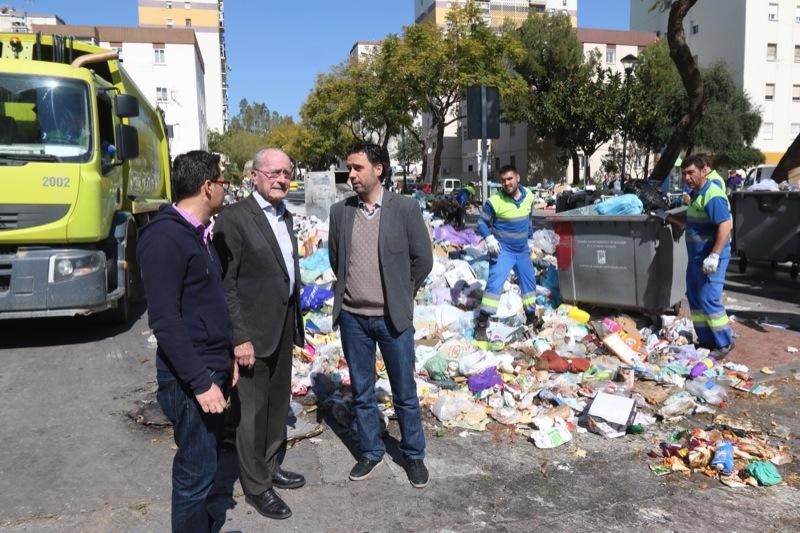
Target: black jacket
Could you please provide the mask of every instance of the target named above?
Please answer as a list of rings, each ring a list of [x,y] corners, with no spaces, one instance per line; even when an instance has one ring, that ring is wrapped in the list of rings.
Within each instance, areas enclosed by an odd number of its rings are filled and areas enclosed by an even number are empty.
[[[399,333],[413,325],[413,305],[414,297],[432,269],[433,261],[431,240],[417,201],[384,190],[380,216],[379,243],[378,250],[385,306],[390,323]],[[329,260],[337,277],[334,292],[333,322],[337,325],[345,290],[350,255],[355,214],[358,207],[358,196],[352,196],[331,206],[329,224]]]
[[[222,282],[220,261],[211,243],[205,245],[200,234],[170,205],[165,205],[151,222],[142,229],[138,241],[137,254],[148,304],[149,324],[157,339],[157,369],[170,371],[196,394],[207,391],[211,385],[210,371],[230,370],[232,364],[231,331]]]
[[[233,346],[249,341],[254,345],[256,357],[269,357],[277,348],[281,338],[288,307],[289,277],[277,239],[264,213],[252,195],[242,201],[229,206],[219,215],[214,228],[214,242],[223,266],[225,295],[233,326]],[[295,314],[294,344],[302,346],[304,341],[304,328],[299,300],[301,285],[297,240],[292,238],[293,248],[295,283],[293,294]],[[292,215],[286,210],[285,221],[290,235],[294,235]]]

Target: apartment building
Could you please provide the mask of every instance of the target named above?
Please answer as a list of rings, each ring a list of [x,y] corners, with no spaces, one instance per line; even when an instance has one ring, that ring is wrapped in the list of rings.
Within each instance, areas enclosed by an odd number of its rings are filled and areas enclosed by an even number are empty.
[[[573,26],[577,26],[577,0],[475,0],[484,15],[484,19],[491,27],[500,28],[507,21],[517,24],[524,22],[530,12],[541,13],[564,13],[571,17]],[[439,26],[445,26],[447,14],[453,5],[465,4],[466,0],[414,0],[415,22],[420,23],[428,21],[432,21]]]
[[[154,28],[60,25],[34,25],[33,30],[45,34],[71,35],[80,40],[118,51],[125,69],[152,105],[163,110],[170,140],[170,148],[172,156],[191,150],[207,148],[206,102],[204,91],[204,65],[194,30],[187,28]]]
[[[750,97],[753,104],[762,110],[762,126],[753,144],[765,154],[767,163],[777,163],[787,148],[800,132],[800,0],[703,0],[691,8],[684,21],[687,43],[700,66],[707,66],[721,60],[728,66],[734,80]],[[631,0],[630,25],[632,29],[651,31],[666,36],[668,14],[649,11],[651,0]]]
[[[31,33],[34,25],[63,25],[64,21],[56,15],[52,14],[33,13],[19,10],[9,7],[2,7],[0,10],[0,32],[23,33]]]
[[[195,32],[205,68],[204,83],[208,129],[222,132],[227,129],[229,120],[228,93],[228,68],[226,52],[224,22],[224,0],[138,0],[139,25],[144,28],[189,28]]]

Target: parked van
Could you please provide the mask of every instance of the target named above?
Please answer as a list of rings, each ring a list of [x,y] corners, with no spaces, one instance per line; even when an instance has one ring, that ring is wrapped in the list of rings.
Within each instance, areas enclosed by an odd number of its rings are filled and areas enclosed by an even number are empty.
[[[745,189],[748,187],[767,179],[771,179],[771,177],[776,165],[759,165],[749,170],[743,184],[742,188]]]
[[[450,194],[457,191],[461,189],[461,183],[460,179],[454,178],[446,178],[442,180],[442,192],[445,194]]]

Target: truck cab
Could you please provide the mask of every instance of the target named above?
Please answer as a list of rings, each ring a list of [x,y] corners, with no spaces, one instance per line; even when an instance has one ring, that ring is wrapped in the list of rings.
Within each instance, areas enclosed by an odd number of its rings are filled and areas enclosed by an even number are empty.
[[[135,258],[135,244],[138,227],[169,198],[169,159],[163,123],[119,65],[114,53],[79,42],[67,48],[64,38],[0,33],[2,56],[0,60],[0,180],[5,184],[0,207],[0,319],[79,315],[109,310],[122,322],[127,321],[130,301],[137,296],[138,274]]]

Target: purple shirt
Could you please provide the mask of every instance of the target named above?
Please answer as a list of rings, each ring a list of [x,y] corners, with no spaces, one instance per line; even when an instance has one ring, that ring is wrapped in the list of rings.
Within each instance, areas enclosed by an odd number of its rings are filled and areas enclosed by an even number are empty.
[[[189,212],[181,209],[174,203],[173,206],[178,213],[193,227],[201,234],[203,242],[207,247],[211,231],[211,224],[205,225],[192,214]]]

